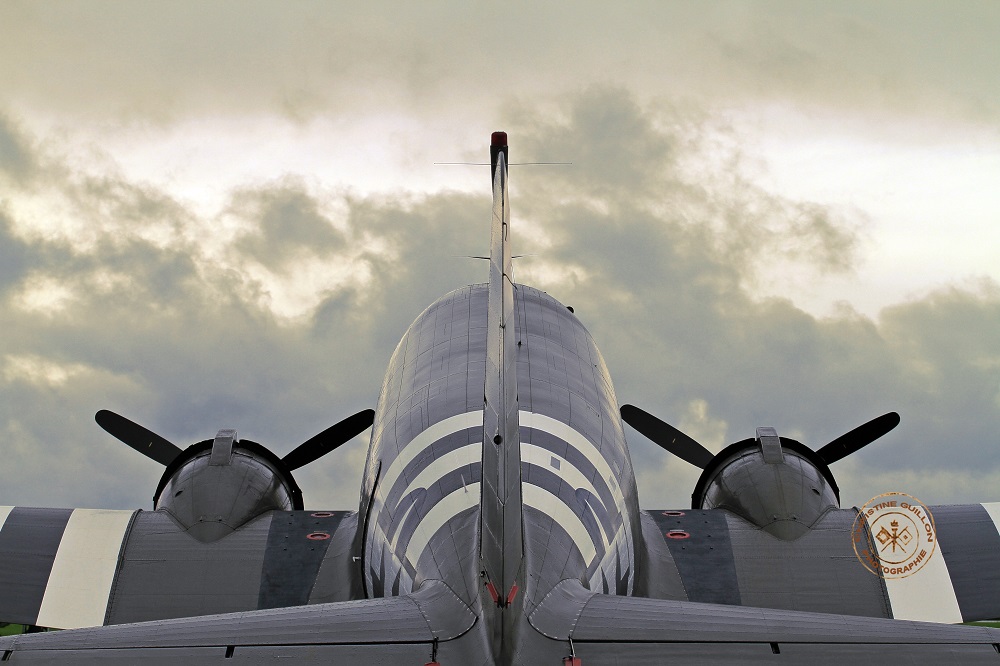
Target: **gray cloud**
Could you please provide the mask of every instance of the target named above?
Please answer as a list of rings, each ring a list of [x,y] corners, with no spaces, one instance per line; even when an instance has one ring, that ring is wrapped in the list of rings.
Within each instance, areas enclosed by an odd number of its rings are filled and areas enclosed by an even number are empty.
[[[221,110],[239,113],[285,113],[299,121],[335,112],[362,113],[401,104],[420,116],[438,116],[443,108],[479,109],[500,90],[537,97],[551,90],[554,79],[562,86],[611,81],[658,96],[690,96],[709,106],[737,107],[751,100],[790,102],[794,105],[994,121],[1000,108],[995,78],[999,57],[993,45],[1000,13],[992,3],[969,3],[946,9],[933,2],[842,2],[835,5],[791,2],[631,3],[627,11],[602,3],[507,7],[446,3],[408,7],[386,2],[351,8],[304,0],[279,6],[266,2],[171,3],[157,6],[116,1],[82,3],[3,3],[0,12],[0,87],[27,105],[41,102],[67,113],[131,123],[138,117],[160,121]]]
[[[13,222],[3,217],[8,293],[0,310],[0,324],[5,332],[0,350],[0,418],[9,468],[18,470],[17,478],[5,478],[4,496],[19,504],[113,506],[146,505],[160,470],[99,430],[91,419],[98,408],[112,408],[144,424],[183,446],[212,435],[217,428],[235,426],[244,437],[258,440],[281,454],[353,411],[375,404],[385,362],[408,323],[438,295],[477,279],[485,267],[463,256],[481,253],[487,242],[488,199],[457,194],[411,199],[387,197],[356,198],[307,192],[301,182],[287,179],[233,192],[224,215],[238,218],[246,231],[231,243],[228,263],[211,256],[198,233],[216,221],[201,219],[165,193],[114,175],[75,173],[49,155],[39,176],[69,208],[70,217],[93,222],[87,243],[71,244],[57,237],[23,241],[10,231]],[[326,295],[312,316],[289,322],[275,315],[261,296],[267,288],[244,268],[255,261],[294,277],[297,262],[313,259],[336,261],[339,254],[356,250],[372,275],[362,292],[357,284],[323,287]],[[348,507],[356,502],[365,447],[358,441],[337,454],[341,462],[313,466],[298,474],[311,502]],[[31,289],[53,283],[70,294],[51,307]],[[365,250],[365,237],[376,238],[382,251]],[[341,218],[330,219],[330,204],[343,212]]]
[[[525,207],[529,217],[549,220],[546,230],[560,240],[556,251],[563,260],[630,272],[632,285],[659,274],[669,285],[693,277],[722,290],[737,289],[779,259],[796,261],[822,271],[849,271],[855,263],[862,218],[813,203],[790,201],[769,193],[747,181],[740,173],[737,138],[729,133],[727,145],[707,138],[727,129],[713,126],[703,115],[666,104],[647,112],[627,90],[619,88],[594,87],[565,99],[561,114],[522,108],[512,110],[510,120],[528,161],[551,159],[552,154],[573,162],[571,167],[524,175]],[[690,166],[693,157],[709,150],[731,152],[720,161],[727,166],[710,174]]]
[[[237,217],[255,221],[256,225],[236,243],[236,251],[251,257],[270,267],[282,267],[287,270],[293,270],[295,266],[288,265],[299,252],[306,251],[318,256],[326,256],[345,247],[347,240],[332,224],[318,208],[317,203],[307,192],[302,183],[284,182],[265,189],[256,189],[235,193],[228,213]]]
[[[29,263],[29,248],[26,244],[11,233],[11,222],[6,212],[0,207],[0,293],[4,292],[7,286],[18,281],[22,277]]]
[[[781,299],[756,300],[747,289],[762,272],[781,270],[783,256],[823,270],[851,270],[861,221],[813,203],[787,201],[759,191],[724,171],[697,186],[661,151],[644,163],[627,150],[599,168],[644,173],[607,193],[589,186],[586,172],[573,204],[572,175],[566,175],[559,196],[552,197],[551,177],[540,177],[523,204],[532,220],[542,220],[557,243],[536,262],[582,267],[574,280],[545,285],[554,295],[575,306],[606,354],[623,403],[650,399],[649,408],[677,424],[689,417],[693,401],[702,401],[710,417],[728,424],[715,447],[752,435],[754,426],[770,424],[816,448],[879,413],[897,409],[905,419],[898,432],[858,456],[860,461],[877,469],[915,470],[927,474],[989,468],[1000,422],[997,317],[1000,291],[990,282],[977,291],[952,288],[885,310],[877,322],[852,313],[819,320]],[[697,150],[697,132],[676,132],[677,123],[637,106],[621,90],[604,101],[623,113],[617,121],[590,122],[595,113],[570,114],[554,133],[601,141],[617,135],[623,144],[646,143],[642,136],[654,132],[661,144]],[[943,500],[982,498],[988,488],[951,488],[949,497],[937,485],[913,480]],[[845,499],[864,501],[870,488],[863,473],[844,481]],[[633,447],[642,470],[664,464],[662,452]],[[664,502],[683,502],[690,488],[670,489],[665,483],[656,490]],[[542,137],[553,123],[547,114],[524,119]],[[587,93],[574,101],[588,107],[599,104]]]
[[[0,173],[3,173],[17,181],[22,180],[30,175],[34,168],[34,161],[32,155],[32,149],[19,127],[15,124],[5,115],[0,115]]]
[[[603,86],[591,86],[564,100],[557,113],[540,113],[536,105],[526,102],[511,106],[506,114],[516,140],[514,148],[525,153],[527,160],[572,162],[572,169],[551,169],[543,174],[546,180],[600,197],[661,195],[676,185],[669,177],[675,170],[675,159],[683,133],[657,131],[655,116],[642,113],[635,98],[626,89]],[[684,123],[689,134],[695,124],[673,116],[672,121]],[[512,162],[522,161],[522,157],[512,156]]]
[[[10,272],[0,315],[0,435],[5,443],[4,503],[125,507],[146,504],[160,470],[101,432],[91,420],[96,409],[113,408],[185,446],[228,426],[282,454],[335,421],[375,402],[385,363],[409,322],[438,295],[487,276],[484,263],[460,257],[483,252],[488,242],[489,197],[459,193],[363,195],[314,188],[293,177],[234,190],[223,214],[238,219],[241,231],[219,259],[198,236],[214,224],[161,190],[111,174],[98,178],[34,154],[46,180],[80,219],[94,220],[92,241],[73,245],[58,239],[21,240],[9,215],[0,231],[21,267]],[[515,171],[514,229],[519,252],[536,254],[519,261],[516,274],[574,307],[605,353],[622,402],[635,402],[718,446],[751,435],[757,425],[771,425],[816,447],[883,411],[898,409],[904,420],[900,430],[845,464],[845,500],[863,501],[886,481],[863,470],[901,469],[924,500],[991,499],[986,482],[999,425],[1000,288],[988,282],[977,290],[950,288],[885,310],[877,321],[850,312],[820,320],[779,299],[756,299],[749,289],[756,277],[784,261],[848,272],[854,264],[860,223],[851,213],[767,194],[739,179],[735,169],[691,175],[685,168],[705,149],[705,115],[637,100],[626,88],[593,88],[555,100],[559,113],[521,103],[507,106],[516,159],[573,159],[573,167]],[[246,268],[256,262],[291,280],[298,262],[349,257],[367,279],[320,285],[318,305],[301,318],[278,317],[262,296],[269,286]],[[300,480],[311,506],[352,507],[356,501],[365,444],[357,442],[300,472]],[[631,434],[645,504],[683,504],[693,482],[682,472],[667,478],[668,458]],[[22,296],[48,279],[69,293],[54,305],[29,307]],[[927,478],[939,471],[980,483],[935,487]],[[546,237],[551,245],[531,247],[534,237]]]

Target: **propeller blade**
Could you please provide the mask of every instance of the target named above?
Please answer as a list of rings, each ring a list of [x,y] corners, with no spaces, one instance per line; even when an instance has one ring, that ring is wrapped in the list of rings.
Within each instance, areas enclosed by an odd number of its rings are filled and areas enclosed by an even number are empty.
[[[828,465],[854,453],[892,430],[899,424],[900,418],[897,412],[890,412],[874,419],[837,438],[817,451],[817,455]]]
[[[656,417],[635,406],[626,404],[622,406],[620,410],[622,418],[630,425],[649,439],[671,453],[697,467],[703,470],[715,456],[710,451],[687,435]]]
[[[95,416],[96,422],[110,434],[139,452],[162,465],[167,466],[182,452],[180,448],[162,437],[140,425],[120,415],[108,410],[99,410]]]
[[[291,472],[316,460],[337,448],[370,427],[374,420],[374,410],[367,409],[351,416],[323,431],[297,447],[282,459]]]

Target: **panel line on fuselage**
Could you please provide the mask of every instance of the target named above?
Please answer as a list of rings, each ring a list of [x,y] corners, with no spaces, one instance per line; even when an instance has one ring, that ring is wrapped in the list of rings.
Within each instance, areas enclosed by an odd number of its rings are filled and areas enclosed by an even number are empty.
[[[586,457],[610,487],[617,509],[628,520],[625,500],[619,484],[615,480],[616,476],[605,458],[595,444],[570,426],[560,421],[540,413],[521,411],[520,416],[520,423],[523,428],[530,428],[546,432],[564,441]]]
[[[600,558],[593,556],[584,559],[592,588],[604,577],[605,581],[610,580],[613,568],[617,576],[625,575],[622,567],[634,572],[634,561],[630,519],[624,494],[609,463],[596,445],[568,424],[543,414],[535,412],[521,411],[519,418],[523,433],[528,434],[530,430],[545,432],[569,446],[565,458],[558,456],[571,468],[576,466],[578,473],[586,478],[587,474],[581,467],[585,464],[592,466],[592,482],[584,490],[592,495],[593,503],[584,500],[576,493],[576,507],[568,503],[570,510],[575,508],[579,513],[573,512],[574,519],[588,535],[587,542],[595,548],[595,555],[600,552]],[[597,504],[606,503],[609,493],[612,504],[603,507],[613,519],[611,524],[614,535],[606,544],[602,538],[592,539],[586,529],[585,518],[601,518],[596,514]],[[580,540],[582,534],[579,529],[570,530],[565,524],[561,524],[573,540],[576,547],[582,554],[590,549]],[[565,504],[553,491],[558,492],[557,487],[548,491],[555,501]],[[548,514],[544,506],[532,506]],[[629,576],[627,586],[631,592],[632,580]],[[570,458],[575,458],[579,461],[574,465]],[[568,481],[560,473],[560,477],[569,485]]]
[[[582,490],[593,497],[599,506],[594,508],[593,503],[588,500],[601,528],[601,536],[605,546],[609,545],[613,533],[621,522],[620,518],[613,523],[606,506],[592,480],[580,469],[569,460],[547,449],[534,444],[522,443],[522,466],[531,466],[546,473],[553,474],[570,486],[578,496]]]
[[[406,498],[419,489],[426,489],[441,481],[444,477],[464,467],[479,465],[482,445],[480,441],[451,451],[435,459],[412,480],[402,492],[401,497]],[[400,537],[404,535],[405,531],[398,528],[405,524],[410,513],[417,504],[413,503],[408,506],[403,516],[393,521],[393,525],[388,532],[390,539],[390,547],[394,552],[398,552]],[[478,487],[478,481],[470,474],[465,477],[463,487],[475,483]],[[415,529],[420,529],[423,523],[418,523]],[[412,538],[409,534],[405,534],[407,538]],[[406,553],[411,549],[407,545]]]
[[[522,491],[525,505],[538,510],[545,514],[568,533],[573,542],[583,557],[585,564],[590,565],[597,555],[597,551],[588,531],[579,516],[564,502],[547,488],[531,483],[525,483],[522,487]]]
[[[408,463],[414,459],[437,441],[447,436],[468,428],[483,426],[483,411],[479,409],[450,417],[433,424],[413,438],[398,454],[393,460],[380,483],[381,487],[391,490]]]
[[[593,585],[621,560],[631,567],[629,521],[622,492],[609,464],[595,444],[567,424],[545,415],[522,410],[518,413],[526,440],[533,430],[539,443],[521,442],[524,504],[549,516],[565,531],[584,561]],[[482,442],[469,442],[430,458],[429,451],[448,437],[482,424],[482,411],[477,410],[442,419],[417,435],[393,460],[377,495],[378,509],[387,508],[372,524],[374,541],[383,543],[367,571],[382,569],[390,581],[405,572],[401,589],[405,590],[416,574],[416,566],[434,535],[451,520],[475,506],[481,498],[480,469]],[[561,454],[546,447],[558,448]]]
[[[476,482],[454,490],[439,501],[423,516],[411,538],[405,552],[405,560],[415,565],[426,548],[430,540],[436,532],[452,519],[467,510],[479,505],[481,488],[481,484]]]

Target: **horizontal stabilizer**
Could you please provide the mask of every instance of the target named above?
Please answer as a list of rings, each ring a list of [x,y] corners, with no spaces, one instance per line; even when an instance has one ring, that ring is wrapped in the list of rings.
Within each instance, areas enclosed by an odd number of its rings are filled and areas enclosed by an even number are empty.
[[[584,589],[576,580],[562,582],[530,615],[531,626],[550,639],[566,642],[583,664],[626,663],[635,666],[669,663],[700,664],[739,663],[782,663],[843,664],[849,659],[866,663],[934,664],[939,663],[996,663],[1000,630],[986,627],[972,627],[703,603],[594,594]]]
[[[159,621],[98,628],[15,636],[0,639],[0,655],[16,664],[18,660],[57,659],[60,664],[106,663],[101,659],[116,659],[115,663],[146,663],[159,657],[190,666],[205,663],[217,664],[224,657],[265,661],[284,658],[308,664],[359,663],[365,658],[371,663],[425,663],[437,642],[451,641],[464,633],[476,622],[476,615],[443,584],[433,580],[408,596]]]

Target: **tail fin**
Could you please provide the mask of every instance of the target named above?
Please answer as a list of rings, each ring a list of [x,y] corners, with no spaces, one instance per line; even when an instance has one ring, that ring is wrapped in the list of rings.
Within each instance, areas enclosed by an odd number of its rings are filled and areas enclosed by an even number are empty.
[[[521,503],[520,456],[516,370],[515,312],[507,180],[508,174],[508,149],[506,132],[494,132],[491,141],[491,171],[493,186],[493,207],[488,304],[487,362],[486,366],[482,476],[480,558],[487,586],[498,606],[504,607],[517,596],[518,587],[523,588],[523,581],[519,581],[523,553]]]

